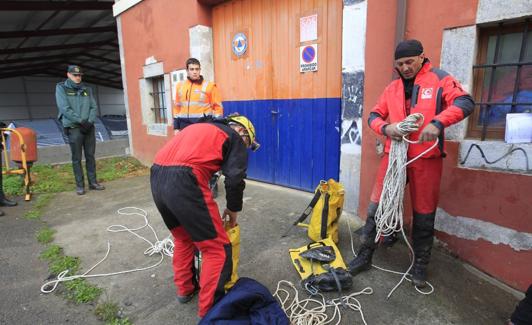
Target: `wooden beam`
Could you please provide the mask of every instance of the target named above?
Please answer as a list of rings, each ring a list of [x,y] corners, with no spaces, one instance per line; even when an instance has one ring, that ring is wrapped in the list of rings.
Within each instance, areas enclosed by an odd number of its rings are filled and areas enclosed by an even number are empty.
[[[110,59],[100,56],[88,53],[84,53],[80,55],[86,57],[87,57],[102,61],[102,62],[106,62],[120,65],[122,63],[118,60],[114,60]]]
[[[122,85],[121,81],[115,81],[107,79],[90,76],[84,76],[82,79],[83,82],[93,83],[98,85],[102,85],[113,88],[118,89],[122,89]],[[45,71],[48,72],[52,75],[60,77],[64,77],[66,80],[66,76],[62,75],[60,71],[54,70],[49,70]]]
[[[114,2],[108,1],[103,2],[91,1],[0,1],[0,11],[53,11],[70,10],[74,11],[91,10],[112,10]]]
[[[116,25],[99,27],[78,28],[60,29],[38,30],[16,31],[0,32],[0,39],[14,38],[33,37],[41,37],[59,35],[63,35],[84,34],[91,33],[116,32]]]
[[[81,48],[90,48],[99,47],[107,45],[112,45],[114,39],[110,39],[105,41],[93,42],[80,43],[68,44],[57,45],[34,47],[19,48],[9,49],[0,49],[0,55],[4,54],[25,53],[47,51],[60,50],[64,49]]]
[[[16,71],[20,71],[50,67],[56,65],[63,64],[65,68],[65,75],[66,73],[66,68],[68,64],[68,61],[60,60],[55,59],[57,60],[51,61],[47,61],[33,64],[19,65],[10,65],[0,68],[0,74],[7,73],[15,72]]]
[[[45,60],[64,59],[70,59],[86,54],[85,52],[76,52],[74,53],[60,54],[56,55],[44,56],[35,56],[23,58],[13,59],[1,60],[0,62],[0,66],[4,64],[22,63],[25,62],[36,62]]]
[[[97,71],[103,73],[121,77],[122,75],[122,74],[115,71],[111,71],[94,67],[84,64],[80,64],[81,68],[84,70],[84,74],[85,73],[89,72],[90,75],[90,71]]]

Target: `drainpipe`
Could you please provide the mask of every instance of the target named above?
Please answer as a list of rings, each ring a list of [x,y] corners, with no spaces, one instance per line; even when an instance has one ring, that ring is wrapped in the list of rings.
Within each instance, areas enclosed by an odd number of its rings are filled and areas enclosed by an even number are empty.
[[[404,38],[405,34],[407,9],[407,0],[397,0],[396,21],[396,25],[395,46],[397,46]]]

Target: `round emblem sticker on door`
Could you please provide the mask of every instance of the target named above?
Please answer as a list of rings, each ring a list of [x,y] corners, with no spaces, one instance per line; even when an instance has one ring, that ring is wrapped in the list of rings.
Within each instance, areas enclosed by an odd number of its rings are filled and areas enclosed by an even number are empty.
[[[248,40],[245,34],[241,32],[236,34],[235,34],[232,40],[232,50],[234,54],[238,57],[239,57],[243,56],[246,52],[248,47]]]

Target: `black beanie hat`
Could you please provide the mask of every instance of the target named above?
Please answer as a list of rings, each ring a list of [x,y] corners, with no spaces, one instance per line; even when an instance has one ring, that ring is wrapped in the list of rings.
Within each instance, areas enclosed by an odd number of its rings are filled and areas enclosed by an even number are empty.
[[[396,48],[395,51],[395,60],[405,57],[417,56],[423,53],[423,47],[420,41],[413,39],[409,39],[411,40],[406,40],[399,43]]]

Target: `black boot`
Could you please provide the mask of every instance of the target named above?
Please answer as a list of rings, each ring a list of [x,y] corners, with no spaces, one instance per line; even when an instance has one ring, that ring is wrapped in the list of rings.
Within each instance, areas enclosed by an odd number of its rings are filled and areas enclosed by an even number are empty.
[[[422,214],[414,212],[413,223],[413,232],[412,236],[413,240],[413,248],[415,256],[414,265],[411,272],[413,284],[418,288],[422,288],[426,286],[427,274],[427,269],[430,259],[434,235],[434,230],[435,212],[427,214]]]
[[[397,242],[398,238],[398,233],[396,232],[394,232],[388,236],[384,236],[382,243],[382,245],[386,247],[387,248],[391,248]]]
[[[375,241],[376,231],[376,225],[374,217],[378,204],[371,202],[368,208],[368,214],[366,222],[362,230],[362,233],[360,237],[362,244],[357,253],[356,258],[349,263],[348,267],[350,274],[354,276],[361,272],[368,270],[371,268],[373,254],[376,247]]]

